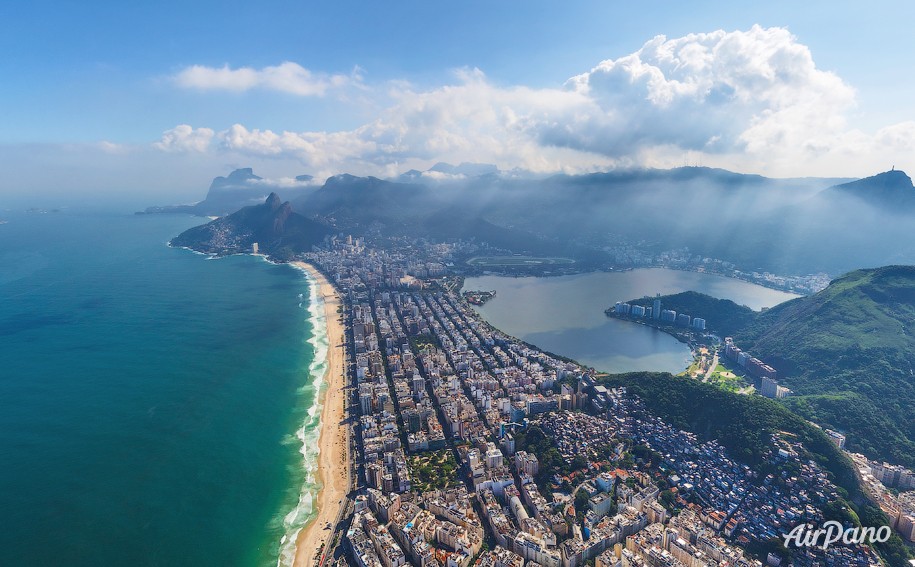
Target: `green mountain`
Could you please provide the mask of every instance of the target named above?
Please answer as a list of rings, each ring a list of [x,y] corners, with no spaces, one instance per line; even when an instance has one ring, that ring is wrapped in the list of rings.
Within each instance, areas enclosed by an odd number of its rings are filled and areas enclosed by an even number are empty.
[[[915,188],[910,177],[902,171],[896,169],[867,178],[835,186],[828,193],[850,197],[894,211],[902,209],[909,210],[915,210]]]
[[[911,417],[915,402],[915,266],[889,266],[875,269],[857,270],[833,281],[828,288],[814,295],[789,301],[758,315],[752,323],[734,334],[738,344],[778,369],[782,382],[797,393],[786,400],[787,406],[812,421],[847,432],[849,449],[915,467],[915,420]]]
[[[764,462],[766,453],[771,450],[770,438],[774,433],[782,432],[801,442],[810,453],[809,457],[815,459],[829,471],[833,481],[857,499],[859,490],[853,464],[822,431],[774,401],[760,396],[747,396],[737,395],[689,378],[662,373],[641,372],[601,377],[601,382],[610,387],[624,386],[643,401],[650,412],[660,416],[676,427],[693,432],[706,440],[717,439],[738,461],[758,467]]]
[[[245,207],[236,212],[203,225],[186,230],[171,241],[171,245],[185,247],[202,252],[220,254],[250,251],[254,242],[258,243],[261,252],[283,259],[290,257],[294,251],[308,250],[332,232],[329,228],[294,212],[289,202],[282,202],[278,195],[272,192],[263,204]]]
[[[687,246],[696,256],[726,259],[744,269],[782,273],[842,272],[873,264],[915,263],[915,207],[907,206],[915,192],[908,177],[902,171],[891,171],[850,183],[843,179],[771,179],[714,169],[690,167],[667,170],[634,169],[581,175],[558,175],[542,178],[495,172],[485,166],[448,166],[441,164],[429,172],[409,172],[395,181],[342,174],[329,178],[321,188],[293,200],[295,209],[323,219],[339,230],[358,234],[377,229],[384,234],[440,238],[475,238],[520,253],[572,256],[582,265],[608,263],[608,250],[637,242],[645,251],[654,252]],[[478,225],[486,228],[481,234],[473,228]]]
[[[579,260],[579,267],[586,267],[589,261],[606,261],[606,255],[598,250],[568,242],[568,239],[545,235],[504,223],[498,224],[486,219],[491,209],[462,189],[433,187],[417,183],[394,182],[373,177],[357,177],[346,173],[328,178],[322,187],[293,201],[295,210],[303,211],[342,232],[361,234],[371,230],[390,236],[407,236],[438,241],[457,239],[482,241],[498,248],[536,255],[567,255]],[[461,164],[460,168],[485,170],[488,166],[480,164]],[[446,164],[438,164],[444,170]]]
[[[891,171],[849,183],[847,179],[774,179],[700,167],[687,167],[668,170],[624,169],[603,173],[538,177],[522,172],[501,172],[486,164],[437,165],[427,172],[411,171],[392,180],[343,174],[331,176],[320,186],[302,175],[292,184],[260,178],[248,167],[214,179],[205,199],[197,204],[148,208],[147,213],[185,213],[222,216],[241,207],[259,203],[272,190],[291,202],[295,210],[338,231],[361,237],[371,233],[395,237],[408,236],[437,240],[457,238],[474,239],[511,252],[574,257],[580,267],[605,267],[612,261],[623,265],[630,260],[614,251],[636,243],[648,255],[686,245],[694,255],[730,261],[742,269],[796,274],[822,271],[835,274],[868,265],[915,264],[915,187],[902,171]]]
[[[670,309],[677,312],[705,318],[707,330],[725,335],[731,334],[734,329],[742,329],[754,321],[758,313],[746,306],[737,304],[731,300],[715,298],[698,292],[688,291],[676,294],[661,296],[663,309]],[[647,297],[629,301],[630,304],[651,307],[655,298],[651,297]]]
[[[836,279],[824,290],[814,295],[795,299],[761,312],[695,292],[689,292],[660,297],[664,308],[705,318],[708,328],[723,336],[733,336],[737,345],[777,369],[780,382],[794,391],[783,403],[797,414],[818,424],[846,432],[848,449],[897,463],[915,467],[915,420],[911,417],[915,402],[915,266],[888,266],[882,268],[858,270]],[[650,306],[653,298],[642,298],[629,303]]]
[[[423,185],[396,183],[374,177],[359,177],[348,174],[331,176],[316,192],[299,197],[292,201],[294,209],[323,217],[336,226],[350,230],[359,231],[373,225],[384,225],[401,232],[430,211],[442,206],[440,195]]]
[[[855,524],[877,527],[889,524],[889,519],[861,490],[852,461],[819,429],[775,401],[758,396],[736,395],[698,381],[670,374],[643,372],[602,377],[600,382],[611,387],[624,386],[642,400],[648,410],[676,427],[694,432],[704,440],[715,439],[728,449],[732,457],[765,474],[786,472],[791,474],[790,470],[775,468],[764,462],[766,452],[771,450],[770,437],[776,433],[801,443],[807,453],[803,456],[819,463],[838,487],[841,498],[836,501],[833,510],[845,508],[846,501],[853,514],[846,510],[840,512],[841,516]],[[886,542],[875,546],[889,567],[908,567],[912,554],[897,535]]]

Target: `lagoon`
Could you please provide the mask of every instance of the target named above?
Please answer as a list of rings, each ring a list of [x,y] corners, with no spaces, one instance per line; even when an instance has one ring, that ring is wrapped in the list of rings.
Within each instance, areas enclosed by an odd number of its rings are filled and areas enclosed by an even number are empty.
[[[798,296],[723,276],[661,268],[651,268],[619,272],[597,272],[554,277],[514,277],[490,275],[465,279],[463,290],[495,290],[498,295],[484,305],[475,308],[488,322],[501,330],[550,352],[571,358],[599,370],[611,372],[654,371],[681,372],[688,364],[691,356],[688,347],[668,334],[646,326],[608,318],[603,311],[617,301],[626,301],[649,295],[696,291],[720,298],[729,299],[757,310],[773,306]]]

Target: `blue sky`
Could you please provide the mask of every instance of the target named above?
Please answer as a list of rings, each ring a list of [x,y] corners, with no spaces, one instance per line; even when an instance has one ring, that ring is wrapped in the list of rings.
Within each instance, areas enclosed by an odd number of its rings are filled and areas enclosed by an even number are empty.
[[[634,165],[665,166],[699,163],[773,175],[866,175],[892,166],[903,167],[913,148],[915,101],[913,9],[910,3],[775,2],[740,5],[730,2],[582,2],[562,5],[554,2],[147,2],[54,2],[5,2],[0,9],[0,89],[2,166],[13,173],[0,187],[0,195],[24,190],[35,192],[69,182],[77,189],[123,190],[126,175],[136,170],[149,191],[161,186],[164,194],[179,196],[230,167],[251,164],[273,177],[346,171],[382,175],[443,160],[491,161],[505,168],[580,171]],[[693,77],[664,58],[670,48],[692,56],[697,46],[716,55]],[[747,74],[768,73],[758,100],[746,100],[756,87]],[[774,53],[763,72],[746,54]],[[660,34],[670,41],[649,54],[642,48]],[[618,62],[574,84],[568,80],[591,73],[603,61]],[[659,71],[666,84],[640,84]],[[717,30],[740,35],[693,38]],[[680,91],[679,86],[695,83],[700,90]]]

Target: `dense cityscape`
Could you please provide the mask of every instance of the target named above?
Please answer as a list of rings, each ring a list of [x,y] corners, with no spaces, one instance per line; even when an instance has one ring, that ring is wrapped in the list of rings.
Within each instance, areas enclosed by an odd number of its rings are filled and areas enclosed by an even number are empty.
[[[540,351],[488,326],[458,294],[446,266],[469,245],[402,243],[375,248],[357,237],[333,237],[326,246],[302,257],[320,268],[342,294],[347,327],[348,385],[347,407],[353,486],[328,549],[317,550],[315,562],[387,567],[445,565],[449,567],[542,565],[547,567],[612,566],[788,565],[835,565],[881,565],[875,550],[863,544],[786,550],[776,543],[797,524],[822,524],[838,490],[800,444],[776,434],[771,437],[763,473],[735,461],[721,445],[673,427],[651,413],[625,388],[606,388],[597,372]],[[420,463],[432,463],[433,475],[419,469]],[[456,468],[434,465],[454,461]]]

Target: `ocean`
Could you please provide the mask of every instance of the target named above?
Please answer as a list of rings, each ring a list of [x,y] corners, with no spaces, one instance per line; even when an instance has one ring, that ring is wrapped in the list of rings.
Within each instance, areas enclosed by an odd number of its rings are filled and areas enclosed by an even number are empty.
[[[42,214],[3,214],[9,222],[0,226],[0,511],[0,565],[276,565],[281,554],[289,560],[293,534],[310,517],[314,472],[320,411],[319,396],[327,345],[321,305],[303,272],[247,255],[215,259],[165,245],[168,239],[203,220],[184,216],[146,216],[66,212]]]
[[[655,371],[682,372],[691,360],[689,348],[670,335],[650,327],[606,317],[604,310],[618,301],[626,301],[657,293],[669,294],[692,290],[720,298],[729,299],[757,310],[783,302],[798,296],[735,279],[709,274],[658,268],[616,272],[598,272],[546,278],[490,276],[466,278],[463,290],[497,290],[497,295],[483,306],[475,308],[487,321],[503,331],[551,352],[571,358],[600,370],[611,372]],[[693,312],[691,316],[703,316]]]

